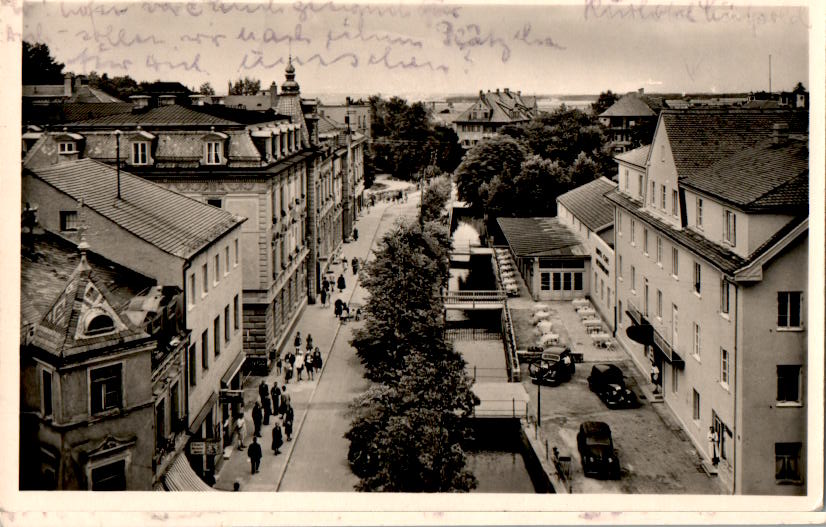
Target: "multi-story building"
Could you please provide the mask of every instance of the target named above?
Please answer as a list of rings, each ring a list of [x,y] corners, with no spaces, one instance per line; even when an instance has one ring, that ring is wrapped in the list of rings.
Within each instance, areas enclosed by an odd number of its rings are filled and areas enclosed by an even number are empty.
[[[454,127],[461,145],[466,149],[475,145],[483,139],[495,136],[503,126],[526,123],[539,114],[535,98],[522,96],[521,91],[512,92],[508,87],[501,92],[497,88],[494,93],[489,90],[485,92],[480,90],[478,99],[454,120]]]
[[[229,440],[232,409],[230,400],[220,400],[222,385],[239,387],[239,370],[244,360],[242,345],[242,257],[240,246],[244,218],[171,191],[134,175],[89,158],[70,159],[89,149],[102,148],[100,137],[67,134],[45,135],[32,152],[24,169],[22,189],[23,201],[38,207],[39,221],[43,228],[77,243],[81,232],[92,250],[110,260],[151,278],[163,288],[175,288],[183,292],[183,317],[190,339],[185,358],[185,381],[169,399],[185,406],[190,443],[211,444],[209,448],[189,448],[188,455],[192,466],[200,476],[215,470],[221,462],[223,441]],[[126,135],[137,145],[154,134],[138,130]],[[146,353],[146,374],[150,380],[151,356]],[[123,367],[124,375],[130,376],[139,368]],[[169,415],[178,415],[173,401]],[[126,151],[141,152],[141,147],[131,147]],[[129,387],[134,380],[126,379],[122,384]],[[71,142],[76,143],[71,147],[60,146]],[[107,312],[113,321],[116,313]]]
[[[617,301],[617,337],[643,372],[651,371],[655,389],[705,457],[707,470],[717,473],[735,494],[804,494],[806,486],[806,380],[807,376],[806,309],[808,229],[808,169],[807,114],[799,111],[667,110],[661,113],[652,145],[643,163],[639,150],[619,157],[619,186],[606,195],[615,206],[615,266]]]
[[[351,130],[363,136],[369,141],[371,137],[371,118],[370,105],[366,103],[353,101],[347,96],[345,104],[341,105],[327,104],[319,104],[318,111],[320,116],[328,118],[339,123],[349,124]]]
[[[614,301],[615,289],[613,271],[614,252],[613,248],[614,240],[613,226],[614,218],[614,206],[603,197],[607,192],[616,187],[615,183],[601,176],[600,178],[576,188],[557,197],[557,216],[562,223],[574,231],[583,246],[587,248],[590,255],[592,280],[587,291],[595,307],[611,329],[615,328],[614,311]]]
[[[620,153],[634,147],[635,139],[643,143],[650,143],[650,137],[645,137],[642,141],[635,137],[636,130],[648,131],[657,120],[657,116],[662,107],[662,103],[657,99],[645,96],[643,88],[636,92],[630,92],[620,97],[617,101],[598,116],[600,123],[606,127],[609,141],[613,152]]]

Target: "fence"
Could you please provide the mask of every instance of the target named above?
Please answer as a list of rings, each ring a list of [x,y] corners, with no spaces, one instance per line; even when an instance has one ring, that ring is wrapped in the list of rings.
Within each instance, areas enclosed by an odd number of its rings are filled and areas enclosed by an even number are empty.
[[[501,338],[501,333],[482,328],[450,328],[445,330],[445,339],[450,341],[461,340],[481,341],[496,340]]]
[[[521,374],[518,359],[514,333],[512,321],[509,309],[506,301],[504,300],[502,314],[502,336],[506,357],[506,361],[510,382],[520,382],[521,378]]]
[[[524,424],[524,431],[527,435],[533,433],[534,437],[532,441],[535,446],[536,454],[540,455],[544,454],[544,462],[553,464],[554,472],[552,475],[564,488],[567,493],[573,493],[573,484],[571,475],[572,465],[572,457],[569,455],[561,455],[557,447],[549,445],[549,441],[537,424],[536,415],[530,415],[526,410],[526,416]],[[532,426],[533,430],[529,430]]]

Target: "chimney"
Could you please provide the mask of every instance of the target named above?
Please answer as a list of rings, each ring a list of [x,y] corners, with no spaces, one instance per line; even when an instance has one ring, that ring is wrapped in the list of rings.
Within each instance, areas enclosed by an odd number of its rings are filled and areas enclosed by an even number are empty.
[[[64,97],[72,97],[72,74],[67,72],[64,76]]]
[[[484,91],[482,90],[479,91],[479,96],[480,98],[484,97]]]
[[[129,97],[129,98],[133,105],[133,111],[139,111],[147,109],[149,105],[149,101],[150,97],[146,95],[133,95]]]
[[[189,97],[193,106],[203,106],[206,98],[206,96],[201,94],[191,94],[193,95],[189,95]]]
[[[274,109],[277,107],[277,84],[273,81],[270,86],[269,92],[270,102],[270,107]]]
[[[175,95],[169,94],[164,94],[159,96],[158,101],[158,107],[165,106],[170,106],[175,104],[176,100]]]
[[[496,94],[498,95],[500,92],[499,88],[496,88]]]
[[[517,95],[521,97],[521,90],[518,90],[517,93]]]
[[[643,89],[642,87],[638,89],[638,94],[640,95],[644,95],[644,87]]]
[[[772,144],[780,144],[784,142],[788,139],[789,132],[787,123],[775,123],[772,127],[771,140],[772,138]]]
[[[84,83],[84,80],[82,75],[77,75],[74,79],[74,88],[75,92],[79,90]]]
[[[507,88],[504,88],[504,93],[509,95],[510,93],[510,92],[509,88],[505,87]]]

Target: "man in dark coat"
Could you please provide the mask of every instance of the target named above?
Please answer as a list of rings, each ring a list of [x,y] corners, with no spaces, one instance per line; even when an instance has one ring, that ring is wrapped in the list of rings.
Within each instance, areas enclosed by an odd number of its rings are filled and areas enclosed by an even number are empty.
[[[345,279],[343,274],[340,274],[337,281],[337,286],[341,294],[346,287],[346,284]]]
[[[254,425],[254,437],[261,437],[260,432],[263,418],[263,414],[261,406],[259,402],[256,402],[254,407],[252,411],[252,417]]]
[[[291,400],[290,395],[287,391],[286,385],[282,388],[281,401],[281,413],[282,415],[286,414],[287,410],[291,405]]]
[[[248,448],[248,456],[251,462],[251,473],[254,474],[259,471],[260,461],[262,457],[262,451],[260,445],[257,441],[257,437],[253,437],[252,442]]]
[[[343,302],[342,303],[341,299],[336,299],[335,303],[334,312],[334,316],[337,318],[341,315]]]
[[[272,432],[272,448],[274,455],[278,455],[280,453],[280,449],[283,444],[282,433],[280,425],[275,421]]]
[[[273,386],[271,389],[271,396],[273,408],[273,415],[281,415],[280,406],[280,402],[281,390],[279,387],[277,382],[274,382]]]
[[[269,425],[269,420],[272,413],[270,402],[270,394],[269,387],[264,380],[259,384],[259,394],[264,414],[263,418],[263,422],[264,426]]]
[[[284,428],[287,441],[291,441],[291,438],[293,429],[293,425],[294,413],[292,407],[288,406],[285,413],[284,420]]]

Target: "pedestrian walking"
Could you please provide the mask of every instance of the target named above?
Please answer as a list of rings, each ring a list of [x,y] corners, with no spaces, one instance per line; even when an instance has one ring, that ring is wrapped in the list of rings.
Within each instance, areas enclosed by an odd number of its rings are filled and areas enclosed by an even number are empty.
[[[302,340],[300,332],[301,331],[297,332],[295,337],[294,340],[294,346],[296,349],[296,354],[300,351]]]
[[[248,455],[250,459],[251,465],[251,473],[254,474],[259,471],[261,456],[262,458],[262,451],[260,445],[257,441],[257,437],[253,437],[252,443],[250,445],[248,451]]]
[[[348,264],[348,262],[346,258],[342,258],[342,274],[345,273],[346,273]]]
[[[291,439],[293,428],[293,421],[294,415],[292,407],[288,406],[284,416],[284,428],[285,434],[287,438],[287,441],[291,441]]]
[[[306,348],[308,352],[312,350],[313,344],[313,340],[312,335],[308,333],[306,340]]]
[[[268,387],[265,381],[263,379],[260,383],[258,388],[259,396],[262,399],[266,396],[268,395]]]
[[[281,400],[281,410],[282,418],[286,414],[287,410],[291,405],[291,401],[290,394],[287,393],[287,388],[285,384],[282,389]]]
[[[296,355],[296,360],[295,364],[296,372],[296,380],[301,382],[302,378],[302,374],[304,370],[305,364],[305,356],[303,352],[299,351]]]
[[[283,444],[283,441],[281,428],[278,422],[275,422],[272,432],[272,448],[274,455],[278,455],[280,453],[280,449]]]
[[[271,394],[273,409],[273,415],[280,415],[280,404],[281,390],[278,385],[277,380],[271,389]]]
[[[321,303],[322,307],[326,307],[327,296],[327,292],[326,289],[322,289],[320,295],[321,299]]]
[[[326,276],[324,276],[322,280],[322,291],[326,292],[328,290],[329,286],[329,282]]]
[[[322,358],[320,350],[317,346],[313,354],[314,361],[313,359],[315,369],[320,371],[322,367]]]
[[[282,373],[282,358],[280,354],[276,362],[276,364],[277,375],[279,375],[279,377]]]
[[[351,264],[354,276],[358,274],[359,266],[359,259],[354,256],[352,259]]]
[[[262,406],[264,415],[263,416],[263,425],[268,426],[270,421],[270,417],[272,414],[272,409],[270,401],[269,390],[268,390],[267,394],[262,400]]]
[[[346,284],[345,279],[343,274],[340,274],[337,280],[337,286],[339,290],[341,294],[346,287]]]
[[[308,379],[312,381],[313,379],[314,362],[313,359],[312,350],[308,349],[307,353],[305,355],[305,366],[307,373]]]
[[[242,451],[245,447],[244,443],[245,429],[245,420],[242,411],[236,418],[235,427],[235,432],[238,438],[238,449]]]
[[[355,319],[356,321],[360,321],[361,319],[362,312],[360,307],[356,309]]]
[[[261,437],[260,431],[261,429],[263,414],[261,406],[259,402],[256,402],[254,407],[252,411],[252,417],[254,425],[254,437]]]
[[[291,380],[293,373],[293,365],[288,361],[286,361],[284,367],[284,382],[285,386]]]

